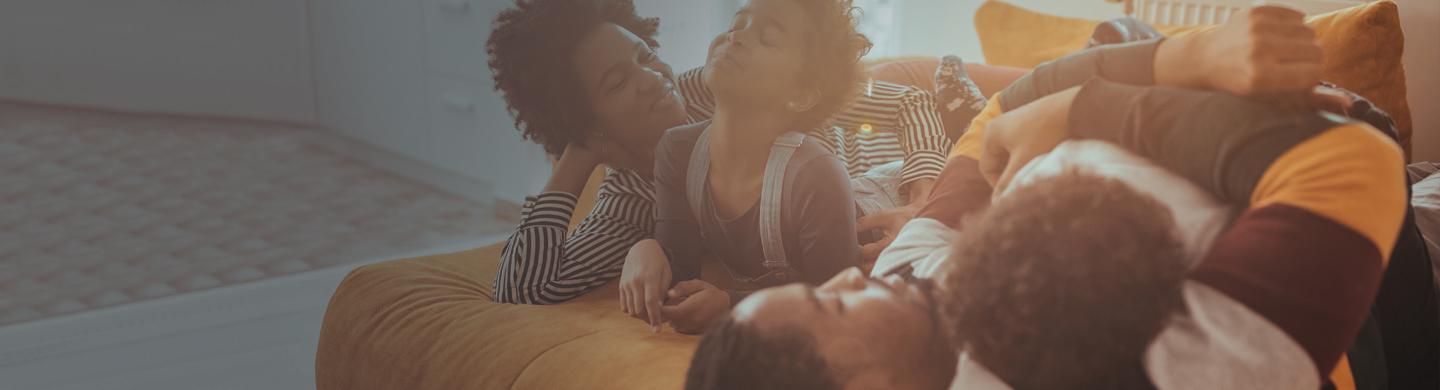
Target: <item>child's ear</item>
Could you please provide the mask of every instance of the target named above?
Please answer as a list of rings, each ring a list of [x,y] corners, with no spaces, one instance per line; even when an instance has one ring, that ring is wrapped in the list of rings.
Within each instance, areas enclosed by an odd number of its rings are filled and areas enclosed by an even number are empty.
[[[798,113],[807,111],[816,105],[822,96],[821,92],[818,89],[810,88],[795,94],[786,105],[786,109]]]

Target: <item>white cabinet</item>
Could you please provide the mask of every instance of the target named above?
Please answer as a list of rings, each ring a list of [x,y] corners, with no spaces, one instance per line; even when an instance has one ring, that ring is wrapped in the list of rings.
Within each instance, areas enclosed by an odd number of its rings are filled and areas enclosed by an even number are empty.
[[[467,197],[488,203],[493,196],[511,203],[521,203],[525,195],[538,191],[548,176],[548,160],[540,147],[522,140],[491,80],[484,47],[493,18],[510,3],[491,0],[310,0],[319,120],[324,126],[444,172],[402,173]],[[492,193],[475,193],[477,188],[495,188]]]
[[[485,42],[488,37],[491,23],[495,16],[511,2],[491,0],[422,0],[423,6],[426,58],[429,68],[433,71],[489,83],[490,73],[487,63],[488,58],[485,54]]]
[[[148,111],[263,119],[315,124],[315,114],[305,0],[218,0],[196,1],[141,0],[0,0],[0,98],[131,111]]]
[[[322,125],[382,148],[413,158],[421,158],[428,153],[429,136],[424,67],[424,39],[418,2],[402,0],[310,0],[310,18],[316,79],[315,86],[319,118]]]

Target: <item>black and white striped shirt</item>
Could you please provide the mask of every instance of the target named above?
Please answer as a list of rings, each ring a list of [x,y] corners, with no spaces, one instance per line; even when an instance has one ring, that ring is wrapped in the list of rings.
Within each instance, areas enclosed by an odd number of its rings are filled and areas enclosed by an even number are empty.
[[[494,300],[505,303],[552,304],[567,301],[596,288],[620,275],[626,254],[634,243],[654,236],[655,185],[634,172],[607,168],[607,175],[598,192],[594,209],[570,235],[566,234],[578,200],[576,195],[563,192],[546,192],[527,198],[518,227],[506,243],[494,287]],[[902,181],[906,184],[916,180],[937,177],[944,164],[952,142],[947,139],[932,93],[921,89],[876,81],[852,106],[809,134],[821,140],[826,149],[845,161],[850,176],[854,177],[884,163],[903,160]],[[688,123],[696,123],[713,117],[714,98],[700,76],[700,67],[679,75],[676,85],[686,105]]]

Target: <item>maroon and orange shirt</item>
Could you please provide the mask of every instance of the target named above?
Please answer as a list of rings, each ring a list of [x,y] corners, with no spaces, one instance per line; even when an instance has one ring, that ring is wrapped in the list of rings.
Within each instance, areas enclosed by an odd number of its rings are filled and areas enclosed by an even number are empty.
[[[1376,295],[1388,259],[1404,221],[1407,199],[1402,150],[1387,136],[1365,122],[1314,111],[1283,108],[1230,95],[1153,85],[1152,63],[1158,40],[1091,49],[1048,62],[994,97],[959,140],[917,218],[933,218],[957,229],[960,218],[987,205],[991,189],[977,168],[986,122],[1045,95],[1080,85],[1067,122],[1072,137],[1108,141],[1127,148],[1200,185],[1221,200],[1244,207],[1245,211],[1189,277],[1237,300],[1280,328],[1306,351],[1320,373],[1328,372],[1340,386],[1349,379],[1348,366],[1338,363],[1359,330]]]

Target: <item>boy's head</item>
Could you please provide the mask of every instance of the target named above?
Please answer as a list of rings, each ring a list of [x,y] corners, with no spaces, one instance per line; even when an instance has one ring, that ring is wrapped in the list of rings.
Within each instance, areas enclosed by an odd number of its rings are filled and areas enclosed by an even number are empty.
[[[859,61],[871,47],[870,41],[856,30],[855,8],[850,0],[751,0],[736,14],[728,31],[717,36],[712,42],[702,77],[721,103],[770,109],[781,108],[797,113],[796,125],[807,127],[819,125],[859,94],[858,85],[864,81],[864,72]]]
[[[1144,350],[1176,311],[1183,310],[1181,287],[1186,272],[1181,244],[1174,236],[1174,222],[1168,208],[1120,181],[1073,170],[1062,174],[1043,178],[1009,192],[983,212],[967,220],[935,293],[943,327],[953,343],[998,377],[1017,389],[1101,388],[1138,369]]]

